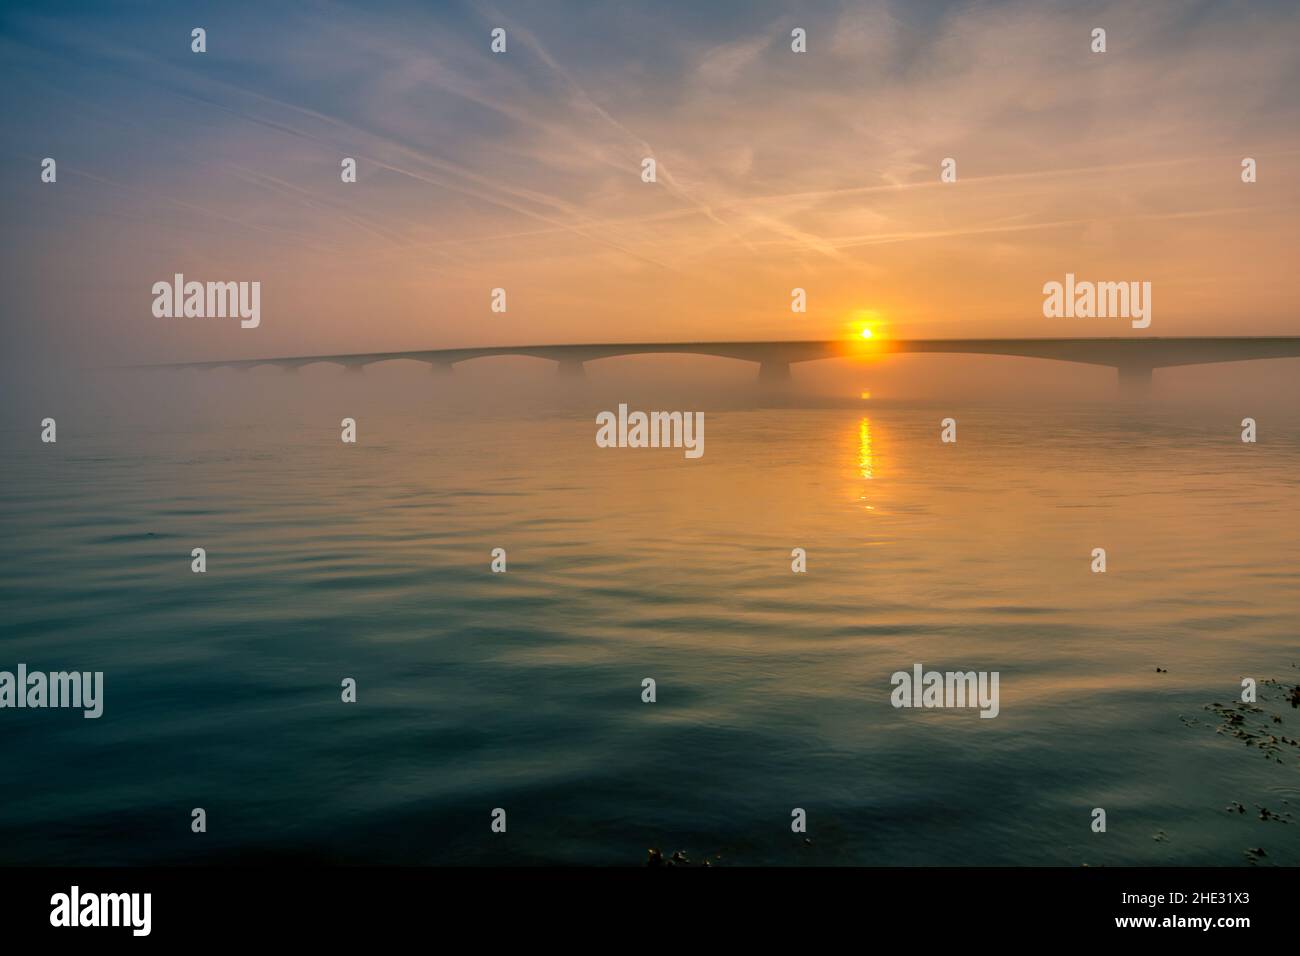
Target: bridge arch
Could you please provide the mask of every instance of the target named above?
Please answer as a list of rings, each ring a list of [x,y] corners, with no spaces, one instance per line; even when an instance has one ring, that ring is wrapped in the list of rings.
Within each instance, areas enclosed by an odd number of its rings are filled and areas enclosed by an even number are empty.
[[[269,365],[292,369],[323,363],[358,371],[366,365],[398,359],[421,361],[442,372],[461,362],[496,356],[518,356],[555,361],[562,373],[580,374],[586,362],[616,357],[639,355],[691,354],[758,363],[760,381],[779,382],[789,380],[791,364],[830,358],[911,353],[985,354],[1059,361],[1115,368],[1122,385],[1145,386],[1155,368],[1279,358],[1300,357],[1300,336],[1264,337],[1188,337],[1128,336],[1103,338],[938,339],[881,340],[868,351],[855,347],[858,343],[836,340],[723,342],[633,343],[507,346],[303,356],[172,364],[152,367],[246,369]]]

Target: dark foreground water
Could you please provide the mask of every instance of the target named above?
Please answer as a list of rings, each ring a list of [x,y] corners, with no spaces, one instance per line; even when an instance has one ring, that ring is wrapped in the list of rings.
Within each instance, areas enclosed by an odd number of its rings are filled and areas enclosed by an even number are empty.
[[[338,441],[344,403],[185,422],[144,416],[61,419],[58,445],[40,445],[36,427],[5,433],[0,668],[103,670],[104,716],[88,721],[75,711],[0,709],[0,863],[117,863],[293,860],[402,863],[641,863],[649,846],[730,864],[1248,864],[1248,848],[1264,849],[1258,865],[1300,863],[1300,775],[1300,712],[1281,700],[1298,679],[1300,421],[1262,421],[1259,445],[1240,443],[1240,413],[977,407],[745,408],[707,412],[705,456],[690,462],[677,450],[599,450],[593,416],[608,403],[580,400],[564,408],[472,415],[431,406],[366,410],[357,447]],[[926,668],[1000,671],[1001,714],[891,708],[889,676],[920,661]],[[1205,707],[1236,701],[1243,676],[1259,679],[1262,711],[1234,720]],[[939,418],[957,413],[959,443],[939,443]],[[792,808],[807,810],[810,844],[789,829]],[[1092,548],[1108,549],[1108,573],[1089,572]],[[808,573],[790,573],[791,548],[807,549]],[[208,573],[191,573],[191,548],[207,549]],[[490,551],[507,549],[508,573],[490,573]],[[190,832],[193,807],[207,809],[208,833]],[[342,678],[358,681],[358,703],[340,702]],[[492,809],[507,810],[507,833],[490,832]],[[1107,810],[1107,833],[1090,831],[1095,807]],[[657,681],[657,703],[641,702],[644,677]]]

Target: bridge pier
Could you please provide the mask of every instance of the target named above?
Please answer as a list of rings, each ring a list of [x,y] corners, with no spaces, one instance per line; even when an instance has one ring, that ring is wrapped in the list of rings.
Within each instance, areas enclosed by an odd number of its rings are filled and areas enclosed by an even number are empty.
[[[558,361],[557,373],[559,377],[567,379],[585,379],[585,367],[583,361],[574,359],[562,359]]]
[[[363,372],[364,366],[360,364],[350,363],[344,366],[346,372],[351,373],[358,374]]]
[[[444,362],[430,362],[430,369],[431,373],[436,376],[444,376],[453,373],[453,364]]]
[[[758,381],[763,384],[783,384],[791,381],[790,364],[786,362],[769,360],[760,362]]]
[[[1121,396],[1127,398],[1145,398],[1150,394],[1153,376],[1153,367],[1143,365],[1119,365],[1117,369],[1117,379]]]

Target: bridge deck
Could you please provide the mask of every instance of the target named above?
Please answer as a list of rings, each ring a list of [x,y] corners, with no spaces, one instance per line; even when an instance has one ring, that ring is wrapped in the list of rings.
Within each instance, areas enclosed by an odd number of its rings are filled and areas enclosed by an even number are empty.
[[[933,353],[1017,356],[1107,366],[1139,373],[1162,367],[1300,356],[1300,336],[1282,337],[1176,337],[927,339],[829,340],[743,342],[739,341],[628,343],[507,346],[276,357],[167,364],[151,368],[250,368],[267,364],[291,368],[326,362],[356,369],[372,363],[403,359],[427,362],[436,367],[447,367],[463,361],[492,356],[529,356],[555,361],[570,369],[588,361],[633,354],[693,354],[717,356],[761,363],[769,372],[794,363],[840,357],[871,356],[900,353]]]

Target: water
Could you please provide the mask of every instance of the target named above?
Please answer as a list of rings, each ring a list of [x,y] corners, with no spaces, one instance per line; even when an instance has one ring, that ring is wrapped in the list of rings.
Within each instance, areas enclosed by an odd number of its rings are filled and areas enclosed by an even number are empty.
[[[975,406],[735,407],[706,412],[706,454],[596,448],[593,399],[478,414],[442,406],[367,408],[355,448],[339,442],[337,411],[263,405],[256,414],[100,416],[95,427],[64,417],[56,446],[37,444],[31,427],[5,433],[0,668],[104,670],[105,716],[87,721],[76,711],[0,710],[0,863],[57,864],[232,862],[640,864],[650,846],[733,864],[1246,864],[1246,848],[1265,848],[1262,864],[1300,864],[1300,822],[1260,821],[1256,804],[1282,814],[1300,811],[1297,749],[1283,746],[1279,764],[1225,733],[1206,704],[1235,700],[1243,676],[1297,683],[1300,543],[1296,525],[1300,419],[1270,418],[1255,446],[1239,442],[1239,412]],[[1001,714],[891,708],[889,676],[918,662],[929,668],[1000,671]],[[1277,733],[1297,735],[1300,717],[1270,684],[1260,700]],[[794,807],[808,811],[810,845],[789,829]],[[959,443],[939,443],[939,418],[958,417]],[[1108,549],[1108,573],[1089,573],[1092,548]],[[808,574],[791,574],[791,548],[807,548]],[[208,573],[190,573],[191,548],[207,548]],[[190,833],[191,808],[207,809],[209,832]],[[508,573],[488,572],[494,547],[507,549]],[[358,703],[340,702],[342,678],[357,679]],[[1108,832],[1090,832],[1092,808],[1106,808]],[[507,809],[507,835],[488,828],[495,807]],[[657,681],[657,703],[641,702],[642,678]]]

